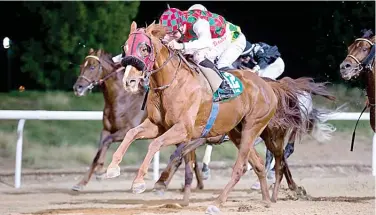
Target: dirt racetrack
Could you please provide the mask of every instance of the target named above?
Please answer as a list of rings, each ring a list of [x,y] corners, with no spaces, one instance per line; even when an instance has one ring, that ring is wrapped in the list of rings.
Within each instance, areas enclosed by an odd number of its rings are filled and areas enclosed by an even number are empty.
[[[334,141],[325,145],[320,145],[310,141],[297,145],[294,153],[289,160],[293,176],[298,185],[304,187],[307,194],[298,196],[288,191],[284,179],[279,196],[279,201],[266,209],[261,201],[261,193],[248,189],[256,179],[254,172],[247,172],[236,187],[230,194],[229,199],[221,209],[223,214],[292,215],[329,215],[333,214],[344,215],[368,215],[375,214],[375,179],[371,174],[371,146],[369,138],[357,137],[357,144],[353,153],[349,151],[349,138],[346,137],[345,141]],[[13,177],[5,176],[0,176],[0,215],[17,214],[48,215],[52,214],[67,215],[118,215],[131,215],[180,214],[185,215],[204,214],[207,207],[219,193],[228,181],[231,173],[231,168],[212,170],[212,178],[205,182],[205,189],[192,191],[191,204],[187,207],[178,207],[173,204],[183,197],[179,190],[183,181],[183,170],[179,171],[172,181],[170,188],[162,197],[154,194],[151,190],[153,182],[150,178],[152,174],[148,175],[147,181],[148,189],[142,194],[131,194],[130,188],[134,173],[124,173],[118,178],[99,182],[93,179],[81,193],[70,191],[70,187],[76,183],[82,176],[77,174],[44,174],[23,176],[22,187],[17,190],[13,188]]]

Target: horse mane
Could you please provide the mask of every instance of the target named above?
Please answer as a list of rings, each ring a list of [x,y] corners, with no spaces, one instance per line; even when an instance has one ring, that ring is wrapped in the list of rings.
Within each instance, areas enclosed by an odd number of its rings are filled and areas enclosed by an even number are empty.
[[[157,24],[156,25],[155,20],[153,23],[148,26],[147,27],[145,31],[146,31],[146,33],[151,35],[159,39],[162,39],[166,34],[167,33],[165,27],[161,26],[163,25]]]

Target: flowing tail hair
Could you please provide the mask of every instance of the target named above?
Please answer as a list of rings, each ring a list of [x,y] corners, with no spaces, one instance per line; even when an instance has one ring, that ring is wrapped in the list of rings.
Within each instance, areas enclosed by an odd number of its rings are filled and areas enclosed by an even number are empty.
[[[309,115],[308,131],[311,137],[312,137],[320,143],[325,143],[331,139],[332,135],[336,130],[336,128],[331,124],[326,122],[330,119],[330,115],[342,112],[347,104],[344,104],[334,110],[321,109],[317,108],[313,108],[313,109]]]
[[[291,131],[293,136],[300,139],[300,135],[312,133],[316,137],[320,134],[326,134],[322,137],[328,138],[333,131],[333,126],[325,123],[327,120],[327,112],[322,110],[314,109],[310,113],[301,109],[301,105],[299,105],[299,96],[305,96],[305,94],[321,96],[330,100],[335,100],[334,96],[330,94],[326,87],[327,82],[321,83],[315,83],[312,78],[302,77],[303,78],[292,79],[288,77],[285,77],[277,81],[267,78],[262,78],[269,83],[278,99],[277,111],[271,121],[269,126]],[[312,127],[308,126],[311,121]]]

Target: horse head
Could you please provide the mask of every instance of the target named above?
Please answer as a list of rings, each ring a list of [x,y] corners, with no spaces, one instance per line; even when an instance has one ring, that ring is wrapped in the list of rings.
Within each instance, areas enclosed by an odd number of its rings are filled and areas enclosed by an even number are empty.
[[[340,65],[340,72],[343,79],[348,80],[354,77],[358,77],[360,73],[366,69],[366,71],[372,70],[372,65],[374,64],[375,52],[375,36],[372,36],[372,30],[364,31],[364,35],[360,38],[356,39],[348,48],[348,54],[345,59]]]
[[[107,75],[114,70],[114,63],[111,58],[111,55],[100,49],[96,51],[91,48],[89,51],[88,56],[86,56],[83,62],[80,66],[80,74],[77,79],[73,87],[74,92],[78,96],[83,96],[96,85],[101,84],[101,82],[105,77]]]
[[[123,46],[126,57],[122,58],[121,64],[126,68],[123,79],[123,86],[125,90],[132,93],[136,93],[143,87],[148,87],[150,75],[159,70],[160,63],[157,61],[165,59],[169,52],[166,47],[162,44],[161,39],[166,34],[164,28],[161,26],[153,23],[149,26],[145,28],[137,28],[137,25],[134,21],[131,26],[130,33],[128,39]]]

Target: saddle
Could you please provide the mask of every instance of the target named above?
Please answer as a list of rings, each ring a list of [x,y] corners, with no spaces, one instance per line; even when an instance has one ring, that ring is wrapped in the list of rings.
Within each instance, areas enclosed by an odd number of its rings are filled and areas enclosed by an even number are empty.
[[[230,72],[221,71],[220,70],[220,74],[210,68],[204,67],[194,62],[192,56],[188,55],[185,57],[179,52],[179,56],[189,68],[197,73],[200,81],[201,86],[205,88],[209,93],[213,94],[213,101],[225,101],[236,97],[241,94],[243,90],[243,86],[240,80],[236,77],[230,73],[231,70],[226,70]],[[221,99],[220,89],[219,88],[223,80],[221,76],[228,82],[235,93],[231,98],[225,99]]]

